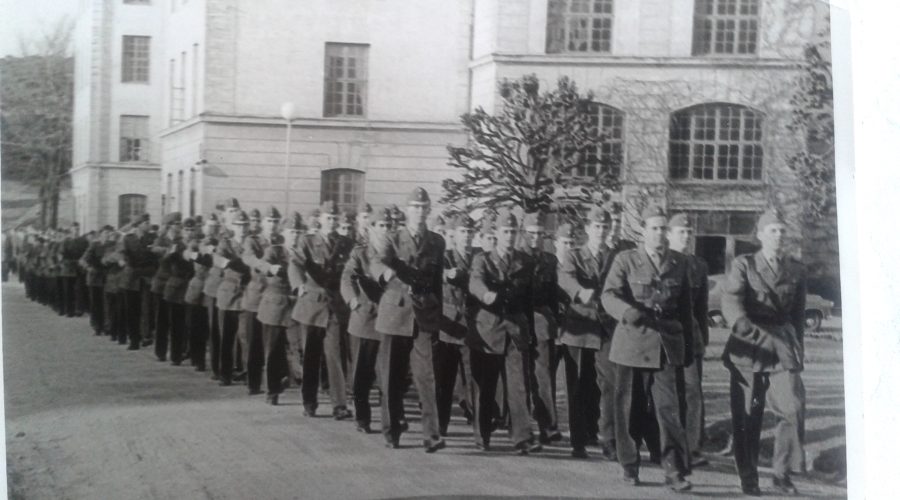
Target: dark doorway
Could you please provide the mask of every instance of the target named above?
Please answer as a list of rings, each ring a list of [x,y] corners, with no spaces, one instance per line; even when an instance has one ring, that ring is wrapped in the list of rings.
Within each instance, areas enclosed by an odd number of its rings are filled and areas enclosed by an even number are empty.
[[[695,254],[704,259],[707,263],[710,275],[725,273],[726,253],[726,237],[722,236],[698,236],[696,239],[696,247]]]

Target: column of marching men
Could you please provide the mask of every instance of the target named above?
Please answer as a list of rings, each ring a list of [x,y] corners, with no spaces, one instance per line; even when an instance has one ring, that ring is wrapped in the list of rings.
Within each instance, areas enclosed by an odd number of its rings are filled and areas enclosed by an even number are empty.
[[[428,228],[431,201],[425,189],[415,188],[404,208],[361,206],[352,217],[327,200],[305,222],[298,212],[283,221],[277,209],[244,211],[234,198],[205,218],[168,214],[157,228],[145,213],[120,229],[108,226],[81,236],[76,225],[67,230],[20,231],[4,241],[4,254],[12,253],[27,296],[69,317],[87,312],[94,332],[135,350],[152,345],[158,361],[179,365],[188,360],[197,371],[208,371],[222,387],[244,382],[250,395],[267,392],[267,402],[275,406],[286,387],[299,384],[305,416],[316,416],[321,389],[327,391],[335,420],[355,419],[358,432],[372,433],[371,389],[380,391],[381,432],[388,448],[399,448],[402,435],[409,430],[403,400],[412,384],[416,388],[424,450],[430,454],[444,448],[454,402],[458,402],[479,449],[491,451],[494,432],[504,427],[517,455],[539,453],[543,445],[563,440],[557,415],[556,373],[563,363],[571,456],[586,459],[588,446],[598,446],[603,457],[620,464],[626,483],[639,485],[642,445],[663,469],[667,487],[680,493],[691,489],[690,469],[707,463],[700,453],[704,432],[703,355],[709,341],[707,268],[703,260],[691,254],[693,229],[685,213],[668,216],[659,206],[649,206],[642,214],[642,242],[622,241],[620,218],[594,206],[578,224],[560,223],[555,232],[555,253],[543,249],[548,236],[544,213],[525,214],[523,221],[506,208],[484,216],[479,227],[467,213],[438,219]],[[743,493],[760,495],[757,467],[763,411],[767,403],[776,418],[773,486],[783,493],[797,493],[789,473],[803,469],[804,388],[802,383],[805,276],[802,264],[784,254],[786,222],[771,209],[760,218],[757,233],[762,250],[736,259],[724,287],[723,308],[732,329],[722,357],[729,372],[735,459]]]

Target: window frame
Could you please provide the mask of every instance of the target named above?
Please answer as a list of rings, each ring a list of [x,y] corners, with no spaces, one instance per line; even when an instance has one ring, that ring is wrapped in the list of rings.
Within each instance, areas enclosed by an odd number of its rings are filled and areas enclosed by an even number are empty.
[[[746,184],[759,184],[765,181],[766,160],[765,135],[766,116],[761,112],[744,105],[722,102],[700,104],[675,111],[669,116],[668,178],[675,182],[715,184],[731,183]],[[721,138],[725,134],[735,135],[734,121],[727,122],[728,126],[722,127],[725,120],[739,120],[736,138]],[[711,139],[697,135],[710,135],[709,118],[714,120]],[[746,126],[749,120],[754,127],[749,130]],[[682,131],[685,121],[688,125],[687,132]],[[706,170],[711,171],[712,177],[706,177]],[[723,110],[728,110],[729,116],[723,116]],[[697,153],[702,164],[697,164]],[[732,148],[736,148],[736,154],[731,154]],[[736,172],[733,177],[729,176],[731,171]],[[749,168],[749,177],[744,175]],[[736,157],[736,163],[730,160]],[[749,156],[747,147],[752,152]],[[678,161],[683,158],[684,164]]]
[[[369,44],[332,42],[326,42],[324,52],[323,107],[323,117],[332,118],[365,119],[368,114],[368,108]],[[340,58],[342,76],[332,76],[336,69],[332,65],[335,58]],[[353,60],[353,70],[357,77],[348,77],[343,69],[351,67],[347,62]],[[347,113],[348,106],[359,107],[360,113]],[[359,91],[354,93],[345,90],[350,84]],[[356,104],[349,102],[350,96],[355,96],[360,101]],[[332,98],[336,95],[340,96],[339,103]],[[337,104],[341,110],[336,111]]]
[[[360,170],[349,168],[334,168],[321,171],[320,180],[320,204],[325,201],[334,201],[340,210],[353,212],[365,198],[365,172]],[[344,201],[344,197],[348,192],[344,189],[348,184],[355,192],[350,193],[352,197],[351,202]],[[342,178],[343,175],[350,175],[349,183],[345,184]],[[333,192],[333,186],[328,184],[333,184],[337,186],[337,193]],[[351,185],[355,181],[359,183],[355,186]]]
[[[551,0],[548,7],[550,11],[558,11],[548,16],[546,53],[551,54],[577,55],[586,56],[611,55],[614,50],[615,0]],[[584,44],[584,50],[569,48],[573,43],[572,33],[580,30],[585,30],[585,37],[579,41]],[[573,23],[578,20],[587,21],[585,26],[573,29]],[[608,39],[601,36],[594,38],[594,33],[608,31]],[[585,6],[587,10],[573,12],[574,5]],[[601,12],[595,12],[595,6],[602,5]],[[595,44],[599,44],[601,48],[594,50]],[[606,25],[595,26],[596,21]]]
[[[147,203],[148,199],[147,195],[139,193],[124,193],[118,196],[118,217],[119,227],[129,223],[133,215],[139,215],[147,211]],[[141,208],[138,210],[134,210],[134,203],[129,203],[129,213],[123,213],[123,208],[126,201],[131,202],[134,200],[139,200],[143,202]]]
[[[593,102],[592,107],[592,115],[597,118],[592,118],[592,123],[598,127],[601,134],[605,134],[607,127],[603,127],[603,112],[611,112],[610,119],[619,120],[618,124],[614,123],[610,126],[614,130],[618,128],[620,137],[608,136],[606,140],[599,142],[596,147],[596,153],[589,155],[585,168],[597,168],[596,172],[592,175],[585,172],[573,172],[573,178],[583,180],[597,178],[608,165],[604,165],[604,158],[610,157],[615,154],[615,151],[603,152],[604,146],[611,146],[612,150],[617,144],[619,148],[619,163],[613,167],[619,171],[610,177],[621,181],[624,173],[626,150],[626,114],[623,110],[602,102]]]
[[[152,37],[144,35],[123,35],[122,40],[120,69],[121,75],[121,83],[138,84],[150,84],[151,80],[151,49]],[[135,44],[139,41],[146,41],[146,49],[142,54],[138,51],[138,47]],[[146,79],[140,79],[143,75]],[[140,73],[143,68],[144,74]]]
[[[762,27],[761,18],[762,4],[761,0],[695,0],[695,5],[692,30],[692,55],[700,57],[735,57],[750,58],[759,57],[761,31]],[[716,35],[722,32],[718,24],[733,22],[733,35],[730,40],[716,41]],[[735,14],[719,14],[719,6],[727,3],[735,6]],[[733,50],[720,52],[715,50],[718,43],[732,45]],[[741,9],[746,2],[749,8],[755,9],[755,13],[742,14]],[[739,48],[742,43],[753,46],[753,51],[740,52]],[[707,21],[710,23],[708,39],[702,35],[706,33],[704,25]],[[753,38],[746,36],[742,41],[742,35],[748,31],[753,32]],[[713,13],[703,12],[705,8]],[[742,27],[742,23],[747,23],[747,27]],[[750,23],[756,26],[751,30]]]
[[[130,115],[124,114],[119,116],[119,162],[128,163],[149,163],[151,160],[151,145],[149,115]],[[139,121],[143,121],[144,136],[140,136],[137,132],[137,125]],[[137,159],[133,158],[133,153],[136,147],[138,152]],[[136,146],[132,143],[126,144],[126,141],[139,141]],[[126,137],[126,131],[135,131],[130,136]],[[128,120],[133,120],[129,123],[128,124]]]

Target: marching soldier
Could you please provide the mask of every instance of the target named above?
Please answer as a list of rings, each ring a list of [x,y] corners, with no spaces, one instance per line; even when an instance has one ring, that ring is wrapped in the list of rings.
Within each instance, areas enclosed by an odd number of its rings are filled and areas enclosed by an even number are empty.
[[[411,368],[422,411],[421,423],[425,449],[428,454],[447,447],[440,435],[437,408],[432,345],[438,335],[442,314],[441,288],[445,243],[441,236],[428,230],[426,221],[431,205],[429,195],[422,187],[416,187],[407,199],[405,225],[391,234],[379,251],[380,261],[372,263],[372,272],[386,288],[379,305],[375,328],[383,335],[380,350],[383,393],[382,402],[382,431],[388,447],[397,448],[404,428],[403,395],[406,375]],[[395,224],[401,221],[397,216]]]
[[[736,258],[726,280],[722,299],[724,316],[733,329],[723,352],[724,363],[730,374],[731,402],[735,462],[744,494],[760,496],[757,465],[763,414],[767,402],[776,419],[773,461],[773,485],[780,493],[797,494],[790,477],[791,470],[804,470],[803,429],[804,423],[805,390],[801,377],[804,361],[804,342],[806,279],[803,264],[786,254],[786,222],[777,211],[769,209],[759,218],[756,235],[763,247],[757,253]]]
[[[217,290],[221,283],[223,274],[223,269],[214,265],[214,258],[215,250],[221,237],[221,225],[217,214],[212,212],[205,222],[205,236],[199,247],[200,256],[198,258],[201,264],[207,267],[207,275],[203,287],[203,304],[206,310],[206,323],[208,328],[211,376],[212,380],[219,380],[220,372],[221,347],[222,343],[218,309],[216,301]]]
[[[238,337],[242,342],[243,363],[247,372],[248,393],[252,395],[261,394],[261,390],[264,356],[262,326],[257,317],[258,308],[266,282],[265,273],[261,271],[264,261],[261,260],[269,243],[267,236],[263,234],[263,223],[259,209],[252,209],[249,215],[250,223],[249,231],[242,243],[243,248],[242,259],[250,271],[250,280],[245,289],[241,303],[242,312],[240,316],[241,326],[238,331]],[[268,233],[280,220],[280,213],[273,207],[267,215],[265,224]]]
[[[693,296],[694,326],[692,333],[692,343],[693,361],[684,367],[685,399],[685,428],[693,467],[705,465],[709,462],[700,453],[704,429],[704,404],[702,390],[702,365],[706,347],[709,341],[708,298],[709,300],[708,269],[706,262],[701,258],[693,254],[694,235],[692,226],[687,214],[679,213],[670,218],[668,237],[671,249],[684,254],[687,259],[690,272]]]
[[[85,242],[81,239],[77,233],[78,226],[74,224],[69,233],[65,236],[60,245],[60,266],[62,310],[68,318],[76,316],[77,306],[79,302],[77,276],[78,278],[78,260],[84,252],[86,248]]]
[[[354,368],[352,375],[352,384],[356,414],[357,431],[371,434],[371,410],[369,399],[371,388],[377,377],[378,357],[381,335],[374,329],[379,303],[383,290],[371,272],[371,263],[382,258],[377,249],[384,247],[383,241],[388,237],[392,221],[390,211],[386,209],[379,212],[377,218],[366,216],[365,221],[371,221],[371,227],[361,227],[359,233],[366,243],[357,245],[351,252],[341,278],[341,294],[350,309],[350,314],[348,328],[349,334],[355,337]]]
[[[693,309],[689,266],[684,256],[667,248],[667,217],[659,206],[650,206],[642,213],[644,247],[623,252],[616,256],[607,277],[602,296],[602,305],[618,322],[613,335],[608,358],[616,364],[615,424],[617,455],[627,483],[635,485],[639,483],[640,458],[633,436],[632,413],[644,406],[651,395],[658,420],[663,454],[661,458],[667,485],[672,491],[683,492],[691,489],[691,483],[683,478],[690,473],[689,451],[680,415],[681,404],[676,382],[680,368],[692,359],[690,344],[693,329]]]
[[[104,267],[104,307],[106,326],[105,330],[110,336],[110,341],[118,341],[123,344],[127,342],[124,329],[122,325],[123,319],[121,315],[122,311],[118,298],[121,271],[123,262],[120,243],[119,232],[111,231],[108,236],[101,261]]]
[[[436,400],[441,435],[446,436],[450,420],[455,386],[459,377],[463,386],[461,404],[465,412],[470,410],[472,406],[469,398],[471,373],[468,349],[465,344],[467,334],[472,324],[473,314],[477,306],[474,298],[468,291],[469,276],[475,252],[472,247],[472,242],[475,231],[475,221],[466,214],[460,214],[450,220],[446,227],[452,234],[453,247],[445,250],[443,262],[443,319],[438,341],[434,346],[434,365],[436,384]]]
[[[510,438],[516,451],[522,455],[542,450],[542,445],[534,441],[528,407],[527,369],[533,342],[532,332],[534,264],[526,254],[515,249],[518,226],[516,218],[509,210],[501,210],[495,224],[496,246],[492,251],[479,253],[473,261],[468,290],[480,303],[473,331],[467,336],[470,349],[475,408],[474,425],[476,445],[485,451],[490,448],[492,407],[501,371],[506,373],[506,395],[510,418]]]
[[[168,265],[170,270],[163,292],[163,296],[168,312],[169,337],[164,336],[158,338],[162,345],[157,345],[157,353],[162,352],[164,358],[166,350],[166,344],[170,339],[170,359],[172,365],[178,366],[182,363],[185,352],[185,305],[184,300],[188,285],[193,272],[193,264],[185,255],[189,242],[194,238],[195,221],[189,217],[184,219],[183,225],[180,220],[173,221],[169,228],[173,243],[162,258],[160,265]]]
[[[300,324],[292,319],[286,330],[287,344],[287,358],[290,377],[291,382],[301,385],[303,372],[302,359],[303,344],[301,327]],[[292,251],[298,248],[301,241],[307,230],[300,213],[295,211],[292,215],[285,232],[286,237],[285,248],[290,257]],[[290,298],[292,312],[296,302],[296,297],[293,293],[293,287]]]
[[[284,245],[285,239],[281,233],[268,234],[269,245],[265,250],[260,268],[266,282],[258,308],[258,320],[262,325],[264,358],[267,390],[267,401],[272,405],[277,405],[279,396],[283,389],[282,381],[288,375],[286,329],[291,323],[292,303],[290,297],[291,288],[288,276],[288,253]],[[273,207],[269,215],[278,214]]]
[[[592,207],[584,223],[588,241],[579,248],[571,251],[564,257],[559,274],[559,284],[570,300],[560,341],[565,347],[565,358],[570,436],[573,458],[587,458],[586,447],[593,436],[591,421],[597,419],[598,403],[600,424],[601,452],[606,459],[614,459],[616,451],[616,435],[614,419],[614,401],[616,382],[616,368],[610,361],[610,351],[612,335],[612,319],[603,307],[601,296],[611,253],[604,243],[610,227],[610,214],[600,207]],[[595,397],[598,390],[600,398]]]
[[[220,373],[220,386],[231,386],[234,369],[234,358],[236,338],[240,320],[241,306],[241,301],[245,286],[249,278],[249,270],[241,258],[243,248],[241,243],[248,229],[249,219],[244,211],[238,210],[231,219],[232,233],[220,239],[213,258],[215,266],[223,270],[223,275],[216,293],[216,305],[219,312],[219,323],[221,334],[220,357],[219,367]]]
[[[193,272],[184,294],[185,324],[187,334],[188,350],[191,364],[198,371],[206,371],[206,346],[209,336],[208,312],[204,300],[204,291],[205,283],[209,276],[209,271],[212,266],[212,256],[201,253],[201,246],[205,240],[202,232],[198,231],[185,241],[186,247],[183,253],[184,260],[192,264]],[[199,228],[203,223],[201,215],[194,219],[194,224]]]
[[[555,402],[556,346],[559,312],[557,261],[554,255],[543,250],[545,222],[545,213],[530,213],[525,215],[523,226],[525,234],[523,251],[529,256],[534,264],[534,274],[532,288],[534,295],[532,303],[533,309],[533,327],[535,339],[535,348],[530,357],[529,382],[534,418],[538,425],[540,442],[546,444],[563,439],[557,428],[557,415]]]
[[[142,309],[142,299],[141,295],[144,278],[151,277],[155,269],[156,260],[150,249],[153,242],[149,233],[149,213],[136,216],[132,223],[134,231],[125,235],[123,243],[124,249],[123,255],[125,264],[121,281],[122,295],[124,303],[125,317],[123,321],[129,337],[129,350],[136,350],[140,348],[142,337],[141,327]]]
[[[292,252],[290,267],[291,287],[297,290],[297,300],[292,316],[302,326],[304,339],[302,393],[306,416],[314,416],[318,405],[317,396],[323,354],[329,378],[329,390],[333,407],[333,417],[337,420],[352,418],[352,412],[347,409],[344,373],[341,364],[340,334],[341,330],[339,314],[342,305],[340,295],[340,277],[354,243],[348,238],[337,234],[338,208],[334,201],[324,201],[322,205],[319,220],[321,227],[319,233],[302,238],[299,247]]]
[[[174,212],[167,215],[162,222],[163,227],[150,249],[158,259],[156,271],[151,281],[150,291],[153,295],[153,300],[155,340],[155,353],[158,360],[162,362],[166,361],[167,349],[167,337],[169,333],[169,315],[168,307],[163,295],[165,286],[171,271],[168,259],[164,262],[163,257],[167,254],[174,243],[175,230],[170,228],[176,221],[180,222],[181,218],[180,212]]]
[[[80,265],[86,270],[86,281],[89,291],[90,323],[96,335],[103,335],[105,327],[104,323],[103,292],[103,287],[105,279],[102,259],[106,242],[113,228],[107,225],[102,227],[89,244],[87,249],[80,259]]]

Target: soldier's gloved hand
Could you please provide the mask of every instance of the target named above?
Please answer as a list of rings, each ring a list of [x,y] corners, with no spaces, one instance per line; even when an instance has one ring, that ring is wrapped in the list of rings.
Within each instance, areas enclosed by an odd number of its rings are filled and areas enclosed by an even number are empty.
[[[754,328],[753,324],[745,317],[741,317],[735,321],[732,329],[734,333],[741,335],[746,335],[752,332]]]
[[[482,301],[485,305],[489,305],[493,304],[496,300],[498,295],[497,293],[492,291],[487,291],[482,297]]]
[[[623,315],[622,321],[626,324],[630,324],[636,326],[640,326],[646,323],[648,318],[646,313],[640,309],[633,307],[625,311]]]

